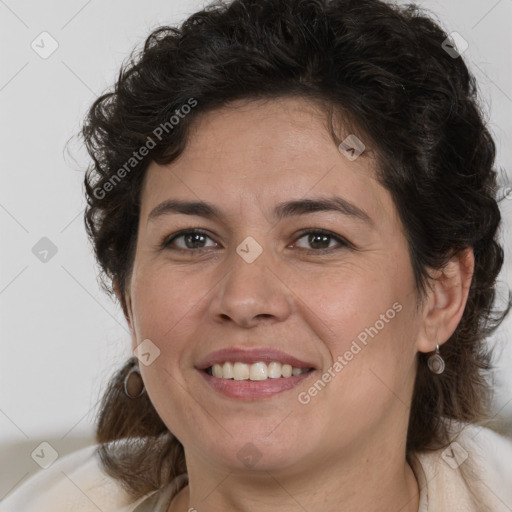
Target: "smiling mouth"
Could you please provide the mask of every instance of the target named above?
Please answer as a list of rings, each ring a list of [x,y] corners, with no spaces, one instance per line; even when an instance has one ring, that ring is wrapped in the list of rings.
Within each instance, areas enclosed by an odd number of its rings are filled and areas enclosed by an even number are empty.
[[[258,381],[263,381],[273,379],[283,379],[298,376],[313,371],[315,368],[299,368],[286,364],[275,361],[268,363],[261,361],[250,364],[239,362],[232,362],[228,361],[221,364],[215,364],[203,370],[209,375],[221,379],[241,381],[243,380]]]

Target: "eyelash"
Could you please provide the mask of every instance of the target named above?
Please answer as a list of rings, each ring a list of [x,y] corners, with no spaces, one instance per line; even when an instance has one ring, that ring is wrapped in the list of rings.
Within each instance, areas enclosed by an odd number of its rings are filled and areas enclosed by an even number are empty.
[[[342,237],[326,230],[312,228],[302,231],[296,239],[299,240],[305,236],[311,234],[317,234],[326,236],[337,241],[340,245],[340,247],[334,247],[322,249],[302,249],[309,254],[325,254],[344,248],[353,248],[353,245]],[[170,245],[177,239],[190,234],[203,235],[213,240],[208,233],[200,229],[194,228],[179,231],[168,237],[163,240],[160,245],[160,249],[169,249],[184,252],[201,252],[206,251],[210,248],[185,249],[181,248],[171,248]]]

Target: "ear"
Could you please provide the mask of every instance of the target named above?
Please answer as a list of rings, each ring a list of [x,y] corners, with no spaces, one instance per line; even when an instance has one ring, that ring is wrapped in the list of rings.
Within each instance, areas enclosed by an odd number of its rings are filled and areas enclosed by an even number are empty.
[[[443,269],[436,272],[429,291],[427,300],[423,312],[423,324],[417,342],[418,351],[427,353],[435,350],[437,344],[441,345],[447,341],[456,329],[463,315],[474,271],[474,255],[472,247],[468,247],[453,257]]]

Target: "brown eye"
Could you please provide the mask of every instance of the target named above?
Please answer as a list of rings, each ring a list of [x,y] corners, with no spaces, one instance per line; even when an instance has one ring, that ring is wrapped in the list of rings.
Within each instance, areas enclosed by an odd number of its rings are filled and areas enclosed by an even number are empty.
[[[324,252],[329,252],[341,247],[349,247],[350,245],[346,240],[339,236],[327,231],[321,230],[309,230],[302,233],[302,234],[297,240],[307,237],[306,241],[310,248],[304,248],[310,252],[315,252],[319,253]],[[330,245],[333,241],[338,244],[338,247]]]
[[[162,242],[161,247],[162,248],[172,249],[173,244],[177,245],[176,249],[181,250],[199,250],[207,248],[205,245],[206,239],[212,240],[210,236],[202,230],[193,229],[191,230],[184,230],[174,234],[171,238],[167,238]],[[182,246],[176,244],[176,240],[183,240]]]

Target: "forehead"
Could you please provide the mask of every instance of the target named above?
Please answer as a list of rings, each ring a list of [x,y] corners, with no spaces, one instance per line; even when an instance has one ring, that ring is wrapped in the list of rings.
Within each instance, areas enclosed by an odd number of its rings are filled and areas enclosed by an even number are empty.
[[[394,210],[389,193],[375,180],[375,165],[370,148],[354,160],[350,160],[341,152],[329,133],[327,115],[317,104],[297,98],[244,102],[239,101],[203,114],[193,122],[185,149],[178,159],[170,164],[162,166],[152,162],[147,170],[142,195],[141,219],[146,217],[157,204],[170,198],[209,202],[235,208],[237,216],[244,207],[248,208],[257,204],[260,210],[286,200],[313,197],[341,196],[368,212],[371,217],[378,219]]]

